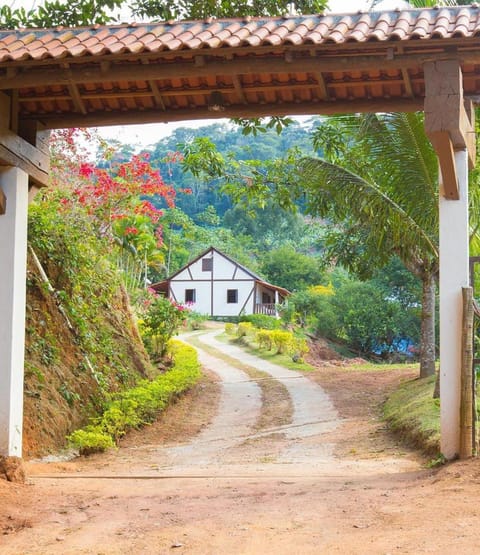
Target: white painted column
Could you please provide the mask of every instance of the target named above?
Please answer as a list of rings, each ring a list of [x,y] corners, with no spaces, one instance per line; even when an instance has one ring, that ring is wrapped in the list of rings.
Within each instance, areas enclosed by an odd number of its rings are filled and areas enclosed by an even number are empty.
[[[440,387],[441,437],[441,452],[448,460],[458,455],[460,446],[460,416],[461,364],[462,308],[462,287],[469,286],[469,236],[468,213],[468,159],[466,151],[456,151],[455,158],[460,196],[460,200],[446,200],[440,193],[439,208],[440,236],[439,235],[440,251]]]
[[[26,286],[27,221],[28,203],[28,175],[20,169],[12,167],[0,167],[0,185],[7,198],[6,213],[0,216],[0,455],[22,457],[23,392]]]

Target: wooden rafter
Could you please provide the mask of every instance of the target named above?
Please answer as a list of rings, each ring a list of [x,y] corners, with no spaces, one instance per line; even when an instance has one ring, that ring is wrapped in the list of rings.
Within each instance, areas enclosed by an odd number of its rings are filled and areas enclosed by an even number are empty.
[[[74,107],[76,111],[82,114],[86,114],[87,110],[81,97],[77,84],[71,78],[67,86],[68,88],[69,94],[73,103]],[[69,71],[69,64],[61,64],[62,69]]]
[[[410,76],[408,69],[404,68],[401,69],[403,81],[405,88],[406,93],[408,96],[413,98],[415,96],[412,84],[412,79]]]
[[[4,215],[6,211],[6,204],[7,200],[5,195],[2,189],[0,189],[0,215]]]
[[[322,73],[320,72],[316,72],[315,71],[314,76],[317,80],[318,87],[320,90],[320,95],[322,100],[326,101],[330,99],[330,97],[324,77]]]
[[[148,80],[148,84],[151,90],[151,92],[155,100],[156,105],[159,107],[165,112],[166,108],[162,95],[156,82],[152,80]]]
[[[194,95],[208,95],[215,90],[219,90],[225,95],[236,95],[242,104],[248,104],[246,93],[257,93],[266,91],[281,92],[286,91],[319,89],[321,101],[335,101],[336,97],[329,94],[325,81],[320,74],[316,74],[317,81],[310,80],[306,81],[291,81],[284,84],[267,84],[249,85],[242,88],[237,77],[233,76],[232,81],[233,87],[212,87],[160,89],[154,81],[148,81],[149,89],[119,89],[111,91],[97,90],[82,94],[83,101],[96,100],[106,100],[122,98],[144,98],[155,97],[156,105],[165,111],[166,107],[163,99],[170,97],[184,97]],[[23,96],[19,99],[19,103],[24,104],[30,102],[52,102],[72,99],[70,94],[65,93],[47,94]],[[385,81],[378,79],[348,81],[349,89],[357,89],[365,87],[383,86],[386,82],[390,85],[400,85],[405,82],[402,78]],[[330,82],[328,86],[335,91],[342,91],[345,86],[345,81],[340,80]],[[415,97],[412,90],[408,97]],[[370,94],[369,98],[374,99],[374,95]]]
[[[238,75],[232,75],[231,77],[234,88],[235,91],[241,103],[245,104],[249,104],[244,93],[240,79]]]

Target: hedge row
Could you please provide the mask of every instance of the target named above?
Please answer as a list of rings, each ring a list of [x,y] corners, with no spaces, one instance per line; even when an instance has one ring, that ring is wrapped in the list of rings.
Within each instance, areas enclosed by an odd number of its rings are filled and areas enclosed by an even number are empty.
[[[246,337],[250,337],[256,341],[259,349],[265,349],[269,351],[275,348],[277,353],[290,355],[293,361],[297,362],[302,360],[303,356],[309,351],[306,339],[297,337],[290,331],[278,329],[258,329],[250,322],[240,322],[236,327],[232,324],[225,324],[225,331],[231,335],[235,334],[238,338]]]
[[[155,420],[159,412],[166,408],[174,398],[194,385],[198,380],[201,374],[200,367],[195,349],[177,340],[170,340],[169,350],[173,358],[173,365],[171,369],[152,380],[142,380],[136,387],[123,392],[115,399],[109,402],[107,407],[103,414],[89,425],[70,434],[67,439],[71,445],[79,450],[81,454],[86,454],[103,451],[116,445],[118,441],[128,430],[140,427]]]

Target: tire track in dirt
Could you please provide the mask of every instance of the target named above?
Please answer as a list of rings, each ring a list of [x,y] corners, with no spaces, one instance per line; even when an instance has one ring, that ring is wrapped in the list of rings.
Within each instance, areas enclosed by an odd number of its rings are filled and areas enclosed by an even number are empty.
[[[213,372],[220,378],[221,396],[217,413],[209,425],[194,438],[186,444],[161,449],[168,456],[170,464],[177,466],[205,465],[220,462],[227,451],[236,445],[242,442],[244,437],[253,433],[261,411],[261,389],[255,382],[250,380],[247,374],[222,360],[213,356],[199,348],[195,347],[201,364]],[[188,341],[188,336],[183,336],[183,340]]]
[[[319,440],[319,436],[335,429],[340,423],[339,417],[329,397],[320,385],[314,383],[306,378],[300,373],[274,364],[246,352],[242,349],[233,345],[221,342],[215,337],[223,332],[217,330],[196,336],[199,341],[243,363],[267,373],[285,386],[292,400],[294,411],[291,425],[277,427],[274,431],[284,433],[288,441],[287,445],[277,457],[277,462],[295,463],[293,462],[317,461],[321,462],[333,458],[333,445]],[[251,438],[270,433],[267,431],[259,434],[252,434]]]

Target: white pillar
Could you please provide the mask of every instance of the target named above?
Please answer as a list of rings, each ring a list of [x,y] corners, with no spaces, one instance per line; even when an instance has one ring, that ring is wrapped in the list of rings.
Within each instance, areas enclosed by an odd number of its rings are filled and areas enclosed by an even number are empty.
[[[456,151],[455,158],[460,196],[459,200],[446,200],[441,193],[439,202],[440,242],[440,278],[439,282],[440,300],[440,392],[441,432],[441,452],[448,460],[458,455],[460,446],[461,345],[462,327],[462,287],[469,286],[469,236],[468,213],[468,160],[466,151]]]
[[[0,167],[0,186],[6,196],[6,213],[0,216],[0,455],[22,457],[23,391],[26,287],[27,220],[28,204],[28,175],[20,169],[12,167]]]

